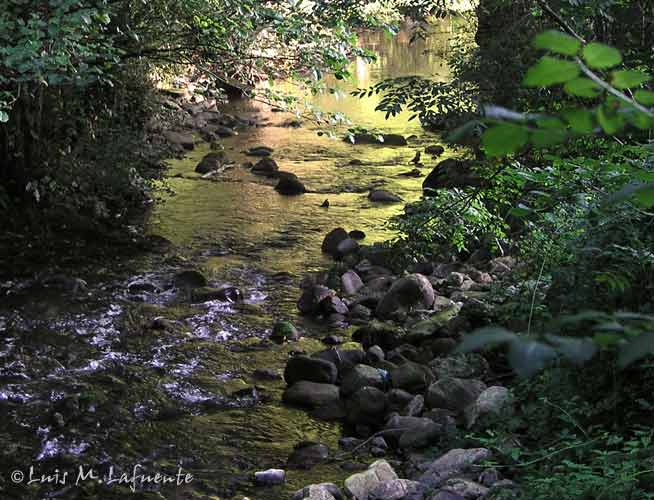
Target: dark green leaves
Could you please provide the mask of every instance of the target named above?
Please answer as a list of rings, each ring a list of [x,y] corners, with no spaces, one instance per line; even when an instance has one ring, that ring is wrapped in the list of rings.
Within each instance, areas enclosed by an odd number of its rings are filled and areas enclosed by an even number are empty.
[[[552,30],[541,33],[533,39],[532,44],[535,48],[544,49],[556,53],[564,55],[573,56],[579,51],[581,44],[578,40],[562,32]]]
[[[528,131],[523,127],[509,123],[504,123],[495,126],[485,131],[482,137],[482,144],[487,155],[492,156],[501,156],[514,153],[527,143],[528,139]]]
[[[646,106],[650,106],[654,105],[654,92],[650,91],[642,90],[637,90],[634,94],[635,100],[641,104]]]
[[[568,110],[563,112],[562,115],[565,118],[573,132],[581,134],[589,134],[593,132],[594,126],[594,122],[592,114],[588,109],[575,109],[573,110]]]
[[[567,82],[577,77],[580,72],[579,66],[574,62],[549,56],[545,56],[540,59],[538,63],[529,69],[523,81],[524,85],[530,87],[546,87]]]
[[[640,71],[628,70],[622,70],[612,72],[612,80],[611,82],[613,86],[619,89],[625,89],[637,87],[650,80],[650,76]]]
[[[584,59],[588,66],[594,69],[607,69],[616,66],[622,62],[622,56],[618,50],[601,43],[594,42],[584,46],[582,53]]]
[[[600,95],[601,89],[598,84],[587,78],[576,78],[565,83],[564,87],[564,91],[569,95],[577,97],[594,98]]]

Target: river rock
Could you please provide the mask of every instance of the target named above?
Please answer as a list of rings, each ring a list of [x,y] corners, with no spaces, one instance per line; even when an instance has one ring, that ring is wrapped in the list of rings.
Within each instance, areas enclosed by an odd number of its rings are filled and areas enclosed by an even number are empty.
[[[403,200],[399,196],[386,190],[377,189],[369,192],[368,197],[370,201],[374,202],[391,203],[400,202]]]
[[[432,284],[426,277],[420,274],[414,274],[398,279],[384,296],[377,306],[375,313],[379,318],[387,318],[400,308],[412,307],[417,306],[429,309],[434,304],[435,295]]]
[[[253,373],[254,377],[260,380],[281,380],[282,376],[276,371],[271,369],[265,368],[257,368]]]
[[[238,288],[229,286],[219,288],[205,287],[194,288],[191,293],[191,300],[196,303],[217,300],[225,302],[236,302],[242,300],[242,293]]]
[[[429,154],[433,156],[438,156],[444,153],[445,152],[445,148],[443,146],[439,145],[431,145],[427,147],[424,150],[426,154]]]
[[[481,381],[472,379],[461,379],[448,377],[438,380],[429,387],[426,394],[425,400],[429,408],[441,408],[451,410],[457,412],[462,412],[469,405],[476,401],[478,397],[486,388],[485,384]]]
[[[384,460],[378,460],[369,466],[366,471],[352,475],[345,480],[344,487],[346,494],[350,497],[357,500],[373,500],[370,495],[371,491],[380,484],[399,478],[388,462]]]
[[[408,143],[404,136],[397,134],[380,134],[358,133],[353,135],[355,145],[356,144],[368,144],[375,145],[398,146],[406,146]],[[349,136],[344,139],[347,142],[351,142]]]
[[[506,387],[498,386],[491,386],[482,392],[478,397],[475,402],[468,406],[464,411],[466,426],[469,429],[476,425],[479,427],[485,427],[494,422],[510,418],[513,414],[513,399],[511,393]]]
[[[322,252],[329,254],[333,256],[339,256],[338,249],[339,244],[345,240],[349,239],[349,235],[345,229],[339,227],[329,232],[325,237],[322,243],[321,248]]]
[[[287,461],[287,467],[291,469],[309,469],[328,460],[329,456],[329,450],[327,446],[321,443],[309,442],[304,441],[297,444]]]
[[[352,270],[349,270],[341,276],[341,287],[345,295],[355,295],[364,285],[364,283],[356,272]]]
[[[273,148],[265,146],[257,146],[247,150],[244,154],[248,156],[259,157],[268,157],[274,152]]]
[[[344,500],[344,496],[338,487],[332,483],[322,483],[310,485],[294,493],[292,500]]]
[[[384,381],[382,376],[378,369],[362,364],[358,364],[348,371],[345,374],[341,383],[341,394],[345,397],[347,397],[365,386],[375,387],[379,389],[383,389]]]
[[[423,365],[412,362],[407,362],[400,365],[390,372],[391,381],[393,388],[401,389],[414,394],[423,392],[434,380],[433,375],[429,369]]]
[[[232,137],[238,134],[232,128],[222,125],[212,125],[211,128],[212,132],[216,134],[218,136],[222,138],[231,137]]]
[[[402,412],[402,415],[407,416],[415,417],[419,417],[422,413],[425,407],[424,398],[422,395],[416,395],[405,407]]]
[[[416,178],[421,177],[423,176],[422,172],[417,168],[398,174],[398,176],[407,177],[412,177]]]
[[[406,479],[394,479],[392,480],[383,482],[378,484],[371,489],[369,493],[369,500],[422,500],[424,493],[424,489],[419,482]]]
[[[304,380],[317,383],[332,384],[336,382],[338,371],[335,365],[331,362],[323,359],[301,355],[291,357],[287,364],[284,373],[284,379],[288,385],[292,385],[296,382]]]
[[[281,194],[290,196],[302,194],[306,192],[306,189],[303,183],[293,174],[289,175],[285,175],[279,176],[279,180],[276,186],[275,185],[275,190]]]
[[[474,170],[474,162],[469,160],[447,159],[440,162],[425,179],[422,184],[423,190],[428,195],[439,189],[447,189],[471,187],[481,187],[483,184],[483,180]]]
[[[297,306],[301,314],[316,314],[320,312],[320,305],[322,301],[328,297],[336,295],[334,291],[322,285],[314,285],[304,290],[298,301]]]
[[[473,500],[487,498],[490,489],[474,481],[463,478],[452,478],[447,481],[441,490],[448,491],[458,494],[465,500]]]
[[[274,485],[283,484],[285,480],[285,471],[280,469],[268,469],[268,470],[257,472],[255,472],[254,477],[255,483],[259,485],[269,486]]]
[[[366,235],[363,231],[359,230],[353,230],[348,233],[349,237],[355,240],[361,240],[365,239]]]
[[[428,364],[437,379],[448,378],[457,378],[461,379],[474,378],[481,378],[488,374],[490,369],[485,357],[477,353],[462,353],[440,358],[436,358]]]
[[[323,359],[331,362],[337,367],[339,374],[343,375],[357,365],[363,362],[366,354],[361,350],[357,349],[327,349],[314,354],[312,357]]]
[[[387,394],[388,409],[392,412],[398,412],[405,408],[412,400],[415,397],[410,393],[401,389],[391,389]]]
[[[345,407],[348,421],[353,424],[377,425],[383,418],[386,407],[386,399],[384,394],[380,389],[373,387],[363,387],[358,390],[347,399],[345,403]]]
[[[252,173],[256,175],[272,176],[280,169],[274,159],[268,158],[263,158],[256,163],[252,168]]]
[[[375,345],[366,350],[366,360],[368,363],[373,365],[382,361],[385,359],[385,354],[383,350],[377,345]]]
[[[207,154],[197,165],[194,172],[201,174],[205,174],[216,170],[220,168],[222,164],[225,159],[225,154],[221,151],[215,151]]]
[[[348,237],[340,242],[337,246],[335,255],[333,256],[336,258],[341,259],[349,255],[356,253],[359,249],[359,244],[353,239]]]
[[[319,307],[320,312],[325,316],[338,315],[342,316],[339,320],[344,320],[349,311],[347,306],[343,300],[338,297],[334,295],[331,295],[326,297],[320,302]]]
[[[283,401],[287,403],[306,407],[315,408],[327,406],[338,406],[339,402],[339,389],[337,385],[319,383],[304,381],[299,381],[286,389],[283,395]]]
[[[191,134],[171,131],[167,131],[163,133],[163,135],[167,141],[174,145],[176,145],[186,150],[193,150],[195,146],[195,142],[193,137]]]
[[[208,282],[206,277],[199,271],[195,270],[184,270],[179,272],[174,276],[173,283],[176,288],[184,288],[189,289],[203,287],[207,286]]]
[[[373,321],[367,325],[356,330],[352,336],[353,340],[361,343],[365,350],[376,344],[385,351],[389,351],[399,346],[402,342],[402,338],[403,332],[401,328],[391,323],[385,323],[377,321]]]
[[[426,486],[430,488],[440,488],[448,479],[462,475],[472,470],[473,466],[478,464],[491,458],[492,454],[488,449],[482,448],[475,448],[471,449],[455,449],[451,450],[427,466],[425,472],[420,476],[419,481]]]
[[[405,449],[414,449],[427,447],[437,441],[443,432],[443,427],[432,420],[427,418],[404,416],[392,416],[385,425],[386,437],[397,443],[400,448]]]
[[[361,304],[354,304],[350,309],[349,315],[350,319],[356,324],[360,324],[364,323],[368,321],[372,315],[371,309]]]

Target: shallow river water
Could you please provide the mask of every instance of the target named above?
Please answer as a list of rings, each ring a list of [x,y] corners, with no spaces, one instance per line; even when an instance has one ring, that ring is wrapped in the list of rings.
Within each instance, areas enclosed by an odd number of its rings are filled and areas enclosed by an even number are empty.
[[[290,498],[290,493],[311,482],[338,481],[350,474],[334,463],[305,471],[289,471],[285,486],[259,488],[252,486],[252,472],[272,467],[282,468],[295,443],[304,440],[321,441],[336,451],[341,426],[312,419],[303,411],[280,404],[284,382],[256,380],[252,374],[259,367],[281,372],[292,350],[316,351],[325,347],[319,341],[326,333],[349,334],[312,323],[297,314],[298,285],[305,273],[327,268],[329,261],[319,250],[324,234],[337,226],[365,231],[367,244],[393,237],[384,222],[402,210],[403,204],[379,205],[367,200],[367,187],[375,184],[400,195],[406,202],[419,199],[422,179],[397,176],[413,168],[410,162],[416,151],[439,142],[439,136],[425,132],[405,114],[387,121],[374,110],[379,97],[360,99],[347,95],[353,88],[370,86],[383,78],[419,74],[444,82],[450,76],[445,60],[454,24],[447,19],[428,40],[409,45],[406,31],[392,39],[378,33],[362,33],[361,44],[380,53],[376,64],[355,63],[353,80],[340,84],[343,94],[317,96],[313,103],[325,110],[343,112],[358,125],[415,137],[405,147],[357,145],[316,135],[317,128],[307,121],[299,129],[280,126],[292,116],[251,100],[232,103],[227,111],[238,116],[253,118],[260,124],[223,141],[227,157],[238,165],[216,180],[201,180],[193,168],[209,149],[208,143],[197,147],[183,159],[170,161],[169,185],[175,191],[153,209],[147,231],[170,240],[175,246],[155,257],[140,258],[127,263],[103,260],[74,276],[88,281],[89,292],[31,291],[32,283],[4,282],[0,290],[6,297],[0,312],[0,498],[130,498],[129,484],[107,486],[89,478],[75,484],[80,465],[104,473],[113,466],[115,473],[132,473],[134,466],[174,474],[180,467],[195,477],[186,487],[161,489],[161,494],[138,492],[133,498],[189,498],[191,493],[219,499],[248,497],[259,500]],[[310,191],[302,196],[288,197],[275,193],[272,183],[239,166],[248,159],[241,152],[258,144],[272,147],[281,169],[296,173]],[[215,286],[231,284],[243,290],[244,302],[191,304],[169,285],[175,272],[185,268],[201,269]],[[300,342],[278,345],[266,341],[272,326],[279,319],[291,320],[305,336]],[[12,470],[29,475],[30,465],[35,475],[71,472],[65,481],[14,481]],[[425,176],[437,161],[423,155]],[[320,206],[326,198],[331,203],[327,209]],[[361,160],[362,165],[349,165],[352,159]]]

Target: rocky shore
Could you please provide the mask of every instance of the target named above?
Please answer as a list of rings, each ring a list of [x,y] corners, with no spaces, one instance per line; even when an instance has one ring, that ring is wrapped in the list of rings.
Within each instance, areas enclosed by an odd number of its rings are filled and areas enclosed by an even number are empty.
[[[353,332],[350,338],[331,335],[323,340],[331,347],[311,355],[300,353],[290,358],[283,373],[287,387],[282,398],[288,404],[306,408],[314,418],[343,421],[344,435],[339,442],[340,450],[330,450],[322,443],[300,442],[286,464],[288,468],[308,468],[320,462],[337,461],[343,469],[355,472],[340,485],[326,483],[309,485],[294,494],[293,500],[440,500],[511,499],[520,497],[520,487],[491,465],[494,453],[489,449],[476,447],[466,434],[495,428],[514,414],[514,401],[510,389],[499,384],[491,363],[478,353],[458,353],[456,348],[465,334],[492,321],[493,305],[488,293],[492,284],[501,280],[514,264],[512,257],[493,258],[478,252],[465,262],[422,263],[397,275],[385,266],[385,256],[376,246],[360,246],[343,227],[327,233],[321,249],[337,259],[332,271],[305,279],[297,306],[301,313]],[[283,482],[283,470],[266,472],[273,482]]]

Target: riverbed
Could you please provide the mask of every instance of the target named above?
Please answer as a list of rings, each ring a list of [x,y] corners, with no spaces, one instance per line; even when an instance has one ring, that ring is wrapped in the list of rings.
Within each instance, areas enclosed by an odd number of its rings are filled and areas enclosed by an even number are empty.
[[[366,245],[394,237],[385,221],[402,211],[405,203],[377,204],[366,198],[371,185],[389,190],[409,203],[420,198],[422,179],[399,175],[415,168],[410,160],[428,145],[441,143],[439,135],[423,131],[418,121],[409,121],[409,112],[388,120],[374,111],[380,96],[361,99],[348,95],[355,88],[365,88],[387,77],[419,75],[446,82],[451,75],[445,59],[458,24],[449,18],[438,25],[430,38],[410,45],[407,31],[391,39],[382,33],[361,33],[361,44],[380,54],[376,63],[355,62],[351,81],[337,82],[340,91],[316,96],[311,103],[324,110],[344,113],[357,125],[411,137],[408,146],[359,145],[317,134],[319,126],[306,119],[299,128],[285,126],[293,116],[259,102],[244,100],[233,102],[223,111],[253,120],[257,125],[221,142],[227,157],[235,166],[216,179],[207,180],[194,173],[195,166],[210,149],[209,144],[200,144],[182,159],[171,160],[167,183],[172,190],[152,209],[147,228],[148,233],[172,242],[148,256],[120,262],[98,255],[94,264],[77,270],[72,278],[86,281],[86,286],[41,287],[39,279],[0,283],[5,300],[0,311],[0,407],[3,417],[0,427],[0,497],[28,499],[50,494],[60,498],[128,498],[130,485],[110,487],[88,479],[79,484],[12,481],[11,471],[48,473],[77,470],[80,465],[103,470],[131,471],[136,465],[173,474],[180,468],[194,476],[189,485],[160,490],[164,498],[187,498],[193,492],[215,498],[281,499],[310,482],[339,481],[351,473],[335,464],[319,466],[309,471],[289,471],[284,486],[254,487],[251,476],[259,469],[282,468],[295,443],[306,440],[323,442],[335,451],[341,432],[339,424],[314,420],[306,412],[280,404],[284,381],[254,378],[254,370],[264,368],[281,373],[288,357],[295,351],[315,352],[326,347],[319,340],[331,332],[347,338],[348,331],[315,324],[296,313],[300,282],[306,273],[326,269],[331,261],[319,251],[324,234],[336,227],[364,231]],[[282,196],[273,189],[273,182],[254,175],[241,165],[250,159],[243,152],[257,145],[269,146],[281,169],[295,173],[309,190],[301,196]],[[242,303],[212,301],[193,305],[182,291],[171,286],[176,271],[190,268],[200,270],[213,286],[233,285],[243,291]],[[304,335],[300,341],[278,345],[267,340],[274,322],[289,319]],[[158,486],[148,483],[135,498],[153,498]],[[427,175],[438,160],[423,155],[422,174]],[[448,149],[440,159],[458,154]]]

